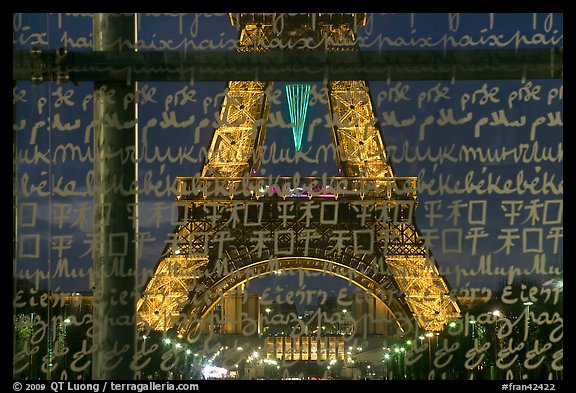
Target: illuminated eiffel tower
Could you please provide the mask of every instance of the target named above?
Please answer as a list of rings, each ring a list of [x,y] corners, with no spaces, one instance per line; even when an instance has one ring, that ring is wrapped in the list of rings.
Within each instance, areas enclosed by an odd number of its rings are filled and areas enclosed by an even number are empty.
[[[339,176],[330,178],[257,177],[271,102],[267,93],[273,82],[229,81],[220,114],[223,125],[215,130],[201,176],[179,178],[179,222],[144,289],[137,306],[141,326],[148,325],[152,330],[167,331],[174,328],[180,338],[195,334],[202,319],[206,317],[225,294],[249,280],[284,269],[306,269],[326,272],[350,281],[385,302],[401,331],[438,331],[453,318],[460,317],[459,305],[450,297],[448,284],[439,273],[438,266],[416,227],[414,213],[417,203],[415,177],[394,177],[366,81],[356,80],[327,81],[328,110],[333,119],[339,119],[332,128],[333,145]],[[239,29],[238,51],[273,51],[272,47],[307,44],[301,51],[316,47],[331,51],[355,51],[356,29],[366,24],[366,14],[236,14],[230,14],[231,23]]]

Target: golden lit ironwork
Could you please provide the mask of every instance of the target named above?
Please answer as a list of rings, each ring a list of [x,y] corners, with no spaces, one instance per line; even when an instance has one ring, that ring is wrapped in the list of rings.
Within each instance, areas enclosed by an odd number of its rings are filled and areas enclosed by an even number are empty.
[[[221,125],[216,128],[201,176],[179,179],[180,223],[175,229],[138,303],[140,324],[158,330],[176,329],[180,336],[194,335],[201,319],[207,315],[225,294],[248,280],[284,269],[305,269],[323,271],[350,281],[384,302],[404,332],[414,329],[438,331],[453,318],[459,316],[460,310],[415,224],[414,211],[417,205],[415,177],[394,177],[366,81],[327,81],[328,110],[333,122],[332,130],[337,164],[343,176],[331,178],[274,178],[274,185],[269,178],[257,177],[270,103],[267,94],[273,83],[230,81],[220,113]],[[303,50],[298,42],[317,43],[319,48],[331,51],[355,51],[355,30],[366,22],[366,14],[230,14],[232,24],[240,29],[238,51]]]

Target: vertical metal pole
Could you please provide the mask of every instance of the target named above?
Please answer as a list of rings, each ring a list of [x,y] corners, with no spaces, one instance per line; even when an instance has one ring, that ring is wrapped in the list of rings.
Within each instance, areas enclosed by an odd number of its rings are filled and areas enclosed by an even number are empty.
[[[16,103],[13,103],[13,226],[12,224],[13,232],[13,237],[12,241],[13,247],[13,299],[16,299],[18,281],[17,280],[17,262],[18,258],[17,253],[18,249],[17,245],[18,217],[18,172],[17,174],[18,167],[18,163],[17,159],[18,155],[17,133],[16,129],[17,115]],[[16,331],[14,325],[13,326],[12,333],[13,357],[16,351]],[[28,376],[31,376],[32,370],[32,362],[30,362]],[[17,81],[13,79],[13,92],[17,86]],[[14,25],[13,27],[13,40],[15,36]],[[15,18],[17,14],[13,13],[13,18]],[[32,319],[31,322],[31,327],[32,326]]]
[[[18,228],[17,224],[18,212],[18,177],[17,173],[18,165],[17,161],[18,151],[16,124],[17,116],[16,104],[13,104],[13,226],[12,224],[13,232],[13,237],[12,241],[13,247],[13,299],[16,299],[16,294],[18,289],[17,272],[17,232]],[[13,355],[16,353],[16,331],[13,326],[12,333]],[[17,83],[13,80],[13,90],[16,89]],[[28,377],[31,375],[31,363],[30,361]],[[13,313],[15,311],[13,307]],[[33,322],[31,321],[31,327]]]
[[[137,183],[136,158],[128,153],[136,151],[136,113],[135,100],[124,106],[125,96],[136,93],[133,81],[108,83],[95,83],[94,114],[96,122],[94,141],[94,294],[94,342],[96,349],[93,355],[93,379],[134,379],[134,374],[130,366],[136,346],[136,315],[137,281],[136,224],[135,220]],[[108,51],[112,54],[133,51],[135,42],[135,14],[94,14],[93,22],[94,51]]]

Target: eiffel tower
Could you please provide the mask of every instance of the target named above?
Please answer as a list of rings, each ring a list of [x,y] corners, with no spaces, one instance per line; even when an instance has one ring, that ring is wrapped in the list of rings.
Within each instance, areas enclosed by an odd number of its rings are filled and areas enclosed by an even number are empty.
[[[367,82],[360,80],[326,81],[328,112],[335,120],[331,130],[338,177],[258,177],[271,101],[268,94],[274,82],[250,81],[229,81],[220,112],[221,126],[215,129],[202,172],[196,177],[178,177],[179,221],[137,303],[139,324],[158,331],[176,330],[178,337],[190,337],[198,331],[200,324],[226,293],[242,285],[248,280],[285,269],[306,269],[326,272],[350,281],[384,302],[402,331],[439,331],[453,318],[460,317],[460,309],[438,267],[430,250],[425,244],[415,223],[414,212],[417,205],[416,177],[395,177],[374,111]],[[238,51],[273,51],[287,46],[296,51],[322,50],[335,51],[357,51],[356,30],[366,24],[366,14],[357,13],[337,14],[271,14],[231,13],[230,22],[239,30]]]

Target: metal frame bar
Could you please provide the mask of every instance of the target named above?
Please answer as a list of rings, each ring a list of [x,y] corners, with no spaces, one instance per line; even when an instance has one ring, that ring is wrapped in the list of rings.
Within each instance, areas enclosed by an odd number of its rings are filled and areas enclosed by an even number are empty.
[[[87,81],[104,82],[137,80],[142,81],[288,81],[325,80],[429,80],[540,79],[555,79],[563,77],[563,48],[499,50],[407,51],[295,51],[237,52],[133,52],[121,53],[110,51],[86,51],[70,52],[64,48],[49,51],[33,48],[29,50],[13,50],[13,80],[76,82]]]

